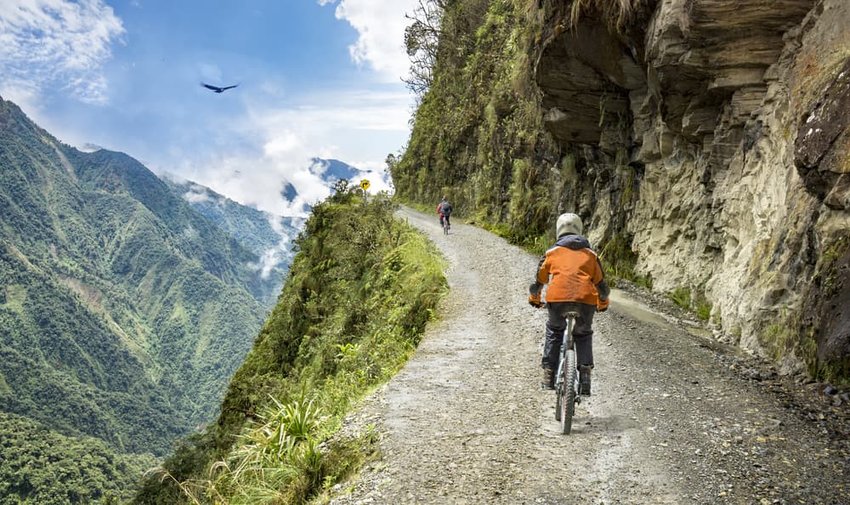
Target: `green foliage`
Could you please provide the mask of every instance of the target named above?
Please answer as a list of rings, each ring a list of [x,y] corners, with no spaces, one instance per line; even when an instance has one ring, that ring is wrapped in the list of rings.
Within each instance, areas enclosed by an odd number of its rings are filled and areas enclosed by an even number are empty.
[[[285,406],[272,397],[272,405],[267,405],[257,419],[246,427],[228,457],[211,465],[208,479],[190,480],[177,483],[187,498],[194,503],[224,501],[228,503],[286,503],[299,502],[329,483],[335,482],[343,473],[328,465],[333,454],[338,459],[341,448],[331,444],[325,452],[319,449],[320,435],[324,418],[313,402],[300,399]],[[373,439],[363,439],[363,446],[356,449],[354,459],[362,462],[373,444]],[[349,463],[334,460],[345,474],[350,470]]]
[[[701,321],[709,321],[713,307],[710,301],[706,298],[705,294],[699,291],[694,295],[689,287],[678,287],[667,293],[667,297],[678,306],[686,310],[692,311]]]
[[[520,0],[465,0],[447,3],[441,22],[440,38],[430,86],[416,110],[411,138],[402,158],[389,165],[399,198],[406,202],[435,203],[442,194],[449,194],[457,214],[533,252],[541,253],[552,244],[554,224],[560,213],[570,211],[588,217],[604,191],[614,205],[627,209],[637,198],[635,169],[626,165],[628,157],[620,152],[613,167],[589,167],[581,147],[559,146],[545,130],[540,92],[535,82],[535,63],[540,55],[541,39],[569,24],[569,3]],[[613,277],[626,278],[647,286],[652,281],[634,274],[635,256],[623,231],[625,225],[621,221],[613,222],[599,242],[607,247]],[[631,19],[642,11],[640,2],[619,2],[620,11],[613,1],[599,6],[606,13]],[[595,6],[581,1],[580,12],[590,14]]]
[[[508,227],[505,237],[520,244],[533,243],[546,234],[555,209],[551,188],[541,173],[541,155],[554,149],[542,127],[542,114],[530,81],[532,60],[529,54],[534,29],[525,21],[521,6],[509,1],[468,0],[450,3],[444,12],[433,82],[416,112],[414,128],[408,147],[402,158],[391,168],[398,195],[405,201],[436,202],[442,194],[449,194],[459,216],[473,216],[477,224]]]
[[[672,301],[678,306],[684,309],[689,309],[691,306],[691,292],[690,288],[686,287],[678,287],[667,294],[668,298]]]
[[[2,438],[0,445],[0,495],[2,503],[15,503],[39,505],[59,505],[79,503],[113,503],[130,498],[137,486],[137,482],[145,469],[155,464],[155,459],[150,455],[119,455],[102,441],[88,437],[67,437],[47,428],[42,424],[15,415],[0,413],[0,431]]]
[[[266,310],[261,299],[270,289],[251,266],[256,256],[198,212],[142,165],[125,155],[106,151],[82,153],[57,141],[30,121],[14,104],[0,100],[0,367],[0,410],[44,424],[59,435],[80,439],[96,437],[117,454],[150,452],[161,457],[171,450],[173,441],[215,417],[226,383],[249,349]]]
[[[631,248],[631,239],[625,235],[618,234],[608,240],[602,248],[600,252],[600,257],[606,270],[606,273],[611,280],[613,285],[616,285],[617,279],[624,279],[635,283],[641,286],[651,289],[652,285],[651,277],[638,275],[635,270],[637,262],[637,256]],[[687,295],[689,298],[690,294],[688,291]]]
[[[298,503],[325,490],[356,469],[374,451],[369,436],[353,441],[335,435],[343,418],[355,401],[396,373],[415,347],[446,287],[442,261],[423,237],[393,217],[394,205],[384,196],[367,199],[357,190],[341,191],[316,207],[297,243],[299,249],[278,302],[243,364],[231,382],[217,423],[185,445],[165,463],[159,478],[148,479],[136,503],[173,503],[182,500],[248,502]]]

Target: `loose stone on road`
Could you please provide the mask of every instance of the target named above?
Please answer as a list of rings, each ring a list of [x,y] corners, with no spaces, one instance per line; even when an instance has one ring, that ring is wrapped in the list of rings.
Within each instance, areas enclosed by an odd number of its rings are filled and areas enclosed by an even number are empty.
[[[400,373],[369,399],[347,423],[353,425],[374,423],[381,435],[381,460],[365,470],[348,492],[332,499],[336,504],[416,504],[737,503],[850,503],[850,447],[833,425],[809,421],[782,396],[735,374],[725,353],[669,321],[675,319],[642,303],[640,294],[614,293],[611,310],[595,318],[593,396],[578,406],[571,436],[562,435],[554,418],[554,393],[540,390],[540,344],[546,314],[527,305],[526,292],[539,259],[480,229],[455,222],[449,236],[444,236],[436,218],[406,209],[400,215],[429,236],[449,260],[449,290],[440,319],[430,324],[415,354]]]

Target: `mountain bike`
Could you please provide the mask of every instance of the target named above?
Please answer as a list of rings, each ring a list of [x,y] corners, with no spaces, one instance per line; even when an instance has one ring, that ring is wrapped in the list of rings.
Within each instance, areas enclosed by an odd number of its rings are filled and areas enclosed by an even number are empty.
[[[440,216],[440,220],[442,228],[444,232],[444,236],[449,234],[450,226],[448,219],[444,216]]]
[[[575,312],[568,312],[566,316],[567,327],[564,333],[555,382],[556,398],[555,419],[560,422],[560,427],[563,434],[570,434],[576,404],[580,403],[581,398],[578,394],[579,380],[577,366],[577,360],[572,333],[579,314]]]

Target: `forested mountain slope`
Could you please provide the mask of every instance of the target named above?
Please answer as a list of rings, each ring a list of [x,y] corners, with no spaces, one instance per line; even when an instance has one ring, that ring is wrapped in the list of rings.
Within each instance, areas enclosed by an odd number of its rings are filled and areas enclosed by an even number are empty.
[[[427,4],[444,7],[420,13],[418,29],[408,32],[408,49],[434,65],[418,69],[423,92],[408,148],[391,169],[397,192],[403,198],[431,205],[447,193],[458,212],[520,243],[540,249],[550,244],[554,220],[562,211],[578,212],[612,273],[640,281],[690,307],[714,324],[720,338],[777,361],[787,371],[806,370],[811,376],[837,381],[850,379],[850,187],[847,173],[850,156],[850,31],[850,4],[842,0],[788,0],[783,2],[700,0],[563,1],[559,0],[462,0]]]
[[[128,496],[136,486],[140,475],[156,463],[152,456],[118,453],[104,441],[90,437],[65,436],[44,424],[25,417],[0,412],[0,497],[1,503],[20,503],[38,505],[60,505],[70,503],[117,503]]]
[[[86,154],[63,144],[35,125],[12,102],[0,101],[0,356],[0,411],[30,419],[59,435],[79,438],[81,444],[94,437],[116,452],[166,454],[174,440],[213,418],[225,385],[249,348],[265,314],[270,293],[281,280],[259,275],[259,257],[194,208],[165,183],[128,155],[103,150]],[[15,444],[25,439],[9,437]],[[2,450],[16,451],[14,444]]]
[[[303,226],[304,218],[276,216],[238,203],[205,187],[190,181],[175,181],[165,177],[164,182],[196,211],[223,231],[234,238],[257,257],[256,263],[250,264],[259,272],[256,289],[255,297],[267,302],[270,307],[278,295],[293,255],[292,242]]]

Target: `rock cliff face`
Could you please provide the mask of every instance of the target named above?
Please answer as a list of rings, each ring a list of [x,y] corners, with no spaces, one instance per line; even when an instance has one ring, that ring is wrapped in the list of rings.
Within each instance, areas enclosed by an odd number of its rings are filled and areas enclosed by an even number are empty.
[[[595,242],[625,235],[638,255],[637,271],[650,276],[657,291],[685,288],[712,303],[711,319],[725,337],[746,348],[782,360],[789,369],[805,363],[811,373],[850,377],[850,29],[850,3],[845,0],[660,0],[656,2],[636,2],[631,22],[613,29],[592,12],[577,18],[553,1],[538,2],[546,27],[533,75],[542,93],[543,122],[564,152],[570,152],[579,171],[578,192],[558,204],[562,208],[574,208],[591,221]]]

